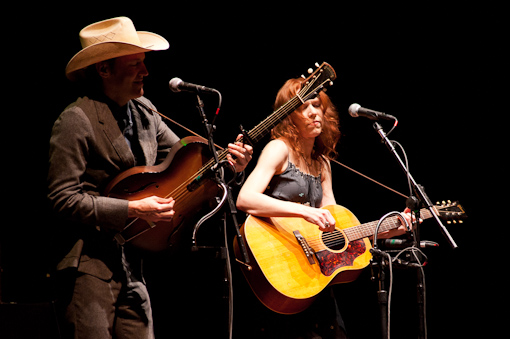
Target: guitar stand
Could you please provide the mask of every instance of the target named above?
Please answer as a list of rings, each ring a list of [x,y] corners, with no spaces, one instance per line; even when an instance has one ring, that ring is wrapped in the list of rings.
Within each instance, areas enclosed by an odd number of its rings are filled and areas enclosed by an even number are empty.
[[[204,104],[199,95],[200,89],[197,94],[197,108],[202,119],[210,151],[214,158],[215,164],[212,168],[216,169],[214,179],[219,186],[224,190],[223,198],[218,202],[218,206],[210,213],[200,220],[194,227],[192,239],[192,251],[197,251],[201,249],[211,249],[219,251],[215,254],[225,260],[225,273],[224,280],[228,287],[228,291],[224,297],[228,299],[229,310],[228,323],[229,338],[232,338],[233,332],[233,293],[231,269],[227,242],[226,217],[224,212],[223,221],[224,243],[221,247],[201,246],[196,246],[196,233],[203,222],[213,215],[224,205],[225,201],[228,202],[229,210],[236,232],[237,240],[245,261],[248,265],[250,262],[246,248],[245,242],[240,232],[239,225],[237,219],[237,212],[236,205],[231,192],[231,188],[225,178],[224,164],[229,164],[229,162],[220,163],[213,138],[213,132],[217,129],[213,122],[211,125],[208,121],[203,108]],[[236,173],[234,166],[228,165],[234,174]]]

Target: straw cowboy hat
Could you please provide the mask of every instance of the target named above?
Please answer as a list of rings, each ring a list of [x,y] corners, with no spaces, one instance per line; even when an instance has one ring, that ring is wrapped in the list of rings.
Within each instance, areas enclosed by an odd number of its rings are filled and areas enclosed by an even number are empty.
[[[72,81],[78,80],[83,74],[82,70],[88,66],[99,62],[118,57],[145,52],[168,49],[169,45],[168,41],[159,35],[150,32],[140,31],[136,31],[133,22],[128,17],[118,17],[94,23],[82,29],[79,34],[82,48],[69,62],[66,68],[66,77]]]

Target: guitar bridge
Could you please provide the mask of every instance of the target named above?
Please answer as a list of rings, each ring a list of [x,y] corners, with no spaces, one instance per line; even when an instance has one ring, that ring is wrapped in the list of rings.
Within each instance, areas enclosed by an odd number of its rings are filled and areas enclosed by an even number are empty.
[[[296,238],[298,242],[301,246],[305,255],[307,258],[310,264],[311,265],[315,264],[314,256],[313,258],[314,253],[313,249],[309,246],[306,240],[300,233],[297,229],[296,231],[292,232]]]

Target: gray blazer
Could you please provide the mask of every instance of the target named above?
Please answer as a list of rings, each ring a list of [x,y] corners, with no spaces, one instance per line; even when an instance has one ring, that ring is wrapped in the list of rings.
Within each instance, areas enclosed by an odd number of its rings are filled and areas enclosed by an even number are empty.
[[[55,122],[50,140],[48,183],[48,198],[55,213],[63,226],[59,231],[59,238],[67,244],[66,255],[59,263],[57,269],[75,268],[80,272],[94,275],[104,280],[111,279],[113,272],[120,263],[118,247],[112,240],[112,235],[123,228],[128,218],[128,201],[100,196],[107,184],[119,173],[134,166],[135,159],[111,111],[106,103],[83,97],[66,108]],[[155,109],[150,101],[143,97],[128,103],[137,126],[138,136],[147,166],[155,165],[163,160],[171,148],[179,139],[161,119],[159,115],[152,112],[149,107]]]

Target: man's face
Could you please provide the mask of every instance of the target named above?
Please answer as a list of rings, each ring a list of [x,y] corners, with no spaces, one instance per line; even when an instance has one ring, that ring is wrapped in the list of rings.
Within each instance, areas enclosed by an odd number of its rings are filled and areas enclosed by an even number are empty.
[[[105,94],[115,101],[121,106],[125,105],[129,100],[137,98],[144,94],[143,87],[143,78],[149,74],[144,63],[145,53],[138,53],[140,54],[135,54],[116,58],[111,68],[99,70],[100,74],[103,79],[103,83]]]

